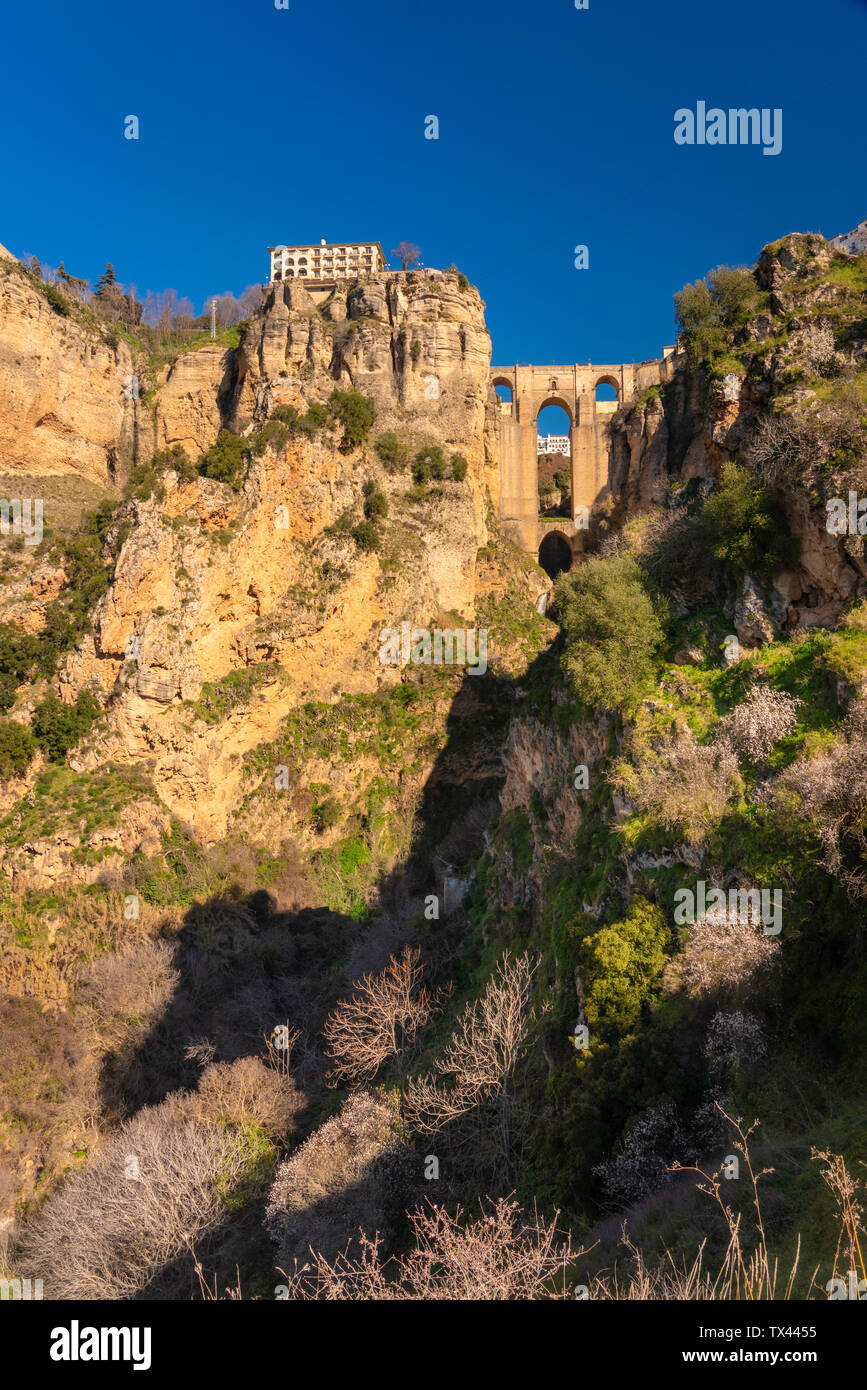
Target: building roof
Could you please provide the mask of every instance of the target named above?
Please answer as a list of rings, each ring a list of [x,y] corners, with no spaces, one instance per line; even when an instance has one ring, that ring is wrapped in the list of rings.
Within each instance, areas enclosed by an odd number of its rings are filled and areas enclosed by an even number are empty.
[[[319,243],[312,243],[292,246],[286,245],[271,246],[267,248],[269,252],[280,251],[304,251],[312,250],[317,251],[335,249],[339,247],[350,248],[373,247],[377,248],[384,262],[386,258],[380,242],[341,243],[327,243],[324,247]]]

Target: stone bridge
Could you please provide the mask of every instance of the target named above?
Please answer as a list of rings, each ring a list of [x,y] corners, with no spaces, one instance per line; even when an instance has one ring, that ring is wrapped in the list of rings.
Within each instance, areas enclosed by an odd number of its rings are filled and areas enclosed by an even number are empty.
[[[662,357],[635,364],[582,364],[542,366],[520,364],[491,368],[491,385],[509,388],[512,400],[499,402],[500,516],[523,547],[541,560],[550,558],[552,548],[568,547],[568,562],[558,566],[566,569],[582,547],[582,536],[595,509],[610,499],[610,419],[620,404],[633,399],[649,387],[670,379],[675,348],[665,348]],[[568,416],[571,447],[571,518],[542,518],[539,514],[537,439],[539,412],[548,405],[561,406]],[[616,399],[596,399],[599,386],[612,386]]]

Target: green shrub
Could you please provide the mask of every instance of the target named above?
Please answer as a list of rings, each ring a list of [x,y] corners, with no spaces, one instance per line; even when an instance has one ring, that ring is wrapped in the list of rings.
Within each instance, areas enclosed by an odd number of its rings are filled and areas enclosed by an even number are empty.
[[[312,808],[311,817],[314,828],[320,834],[332,828],[340,822],[342,815],[340,804],[335,797],[329,795],[319,802],[315,802]]]
[[[594,558],[558,578],[555,591],[558,614],[567,638],[563,661],[577,697],[586,705],[598,705],[620,711],[635,700],[652,671],[654,655],[663,642],[663,627],[653,603],[642,584],[639,568],[631,557],[622,555],[611,558]]]
[[[354,540],[360,550],[368,552],[379,550],[380,545],[380,537],[376,525],[369,520],[364,520],[353,527],[351,533]]]
[[[466,477],[468,469],[468,464],[466,459],[461,455],[457,453],[453,453],[450,458],[452,479],[457,482],[462,482]]]
[[[32,731],[26,726],[11,720],[0,720],[0,776],[5,778],[25,773],[36,747],[36,740]]]
[[[35,740],[43,750],[50,761],[62,761],[68,752],[91,728],[101,709],[100,705],[89,691],[82,691],[74,704],[63,704],[52,691],[41,704],[36,707],[31,724]]]
[[[396,473],[406,467],[409,459],[409,451],[406,445],[401,442],[393,431],[388,431],[380,435],[375,442],[374,448],[381,462],[389,473]]]
[[[221,429],[216,442],[202,457],[199,462],[199,471],[201,475],[229,485],[236,491],[240,491],[246,470],[246,456],[250,447],[247,441],[225,429]]]
[[[372,400],[355,390],[343,391],[335,390],[329,399],[329,405],[333,414],[340,422],[343,428],[344,436],[342,451],[347,452],[360,447],[366,441],[376,417],[376,409]]]
[[[378,489],[372,481],[368,481],[364,487],[364,516],[369,521],[375,521],[388,515],[388,503],[384,494]]]
[[[54,311],[61,316],[66,317],[71,317],[71,307],[69,302],[63,294],[54,286],[47,283],[43,283],[42,288],[42,292]]]
[[[431,478],[440,480],[446,477],[447,471],[447,466],[442,446],[432,444],[424,446],[417,452],[414,458],[412,468],[412,475],[416,483],[426,482]]]
[[[701,514],[702,525],[710,552],[734,580],[749,572],[768,577],[794,564],[798,551],[797,541],[790,532],[783,508],[774,494],[742,466],[730,461],[723,465],[719,489],[707,499]]]
[[[592,1046],[594,1035],[620,1035],[634,1027],[650,998],[653,985],[664,967],[670,934],[661,910],[642,896],[636,895],[631,902],[625,919],[604,927],[581,942],[578,954],[578,969],[585,992],[585,1010]]]

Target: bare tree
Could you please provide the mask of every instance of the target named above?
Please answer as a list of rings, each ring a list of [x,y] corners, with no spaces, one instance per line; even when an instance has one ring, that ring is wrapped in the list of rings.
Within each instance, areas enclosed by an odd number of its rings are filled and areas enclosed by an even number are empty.
[[[731,747],[737,757],[762,764],[779,741],[794,730],[797,720],[797,709],[804,703],[801,699],[763,685],[752,687],[745,699],[720,720],[714,737],[718,745]]]
[[[570,1265],[584,1252],[572,1250],[571,1237],[557,1229],[556,1219],[548,1224],[536,1212],[527,1217],[512,1199],[481,1203],[481,1216],[468,1221],[459,1207],[453,1217],[436,1205],[409,1213],[415,1242],[409,1253],[386,1261],[382,1257],[380,1236],[361,1236],[361,1255],[355,1259],[344,1253],[331,1262],[314,1251],[311,1262],[288,1276],[288,1299],[469,1301],[563,1299],[569,1296],[567,1276]]]
[[[243,1137],[229,1126],[201,1123],[184,1113],[190,1101],[174,1096],[157,1107],[142,1110],[107,1141],[94,1160],[73,1176],[49,1199],[25,1235],[22,1263],[25,1271],[44,1278],[46,1297],[56,1299],[119,1299],[135,1297],[162,1268],[185,1253],[199,1239],[217,1227],[227,1211],[223,1197],[244,1175],[246,1160]]]
[[[392,957],[386,969],[378,975],[365,974],[353,998],[340,1002],[326,1021],[324,1034],[332,1065],[331,1085],[344,1081],[355,1086],[362,1085],[373,1077],[386,1060],[404,1051],[442,1003],[446,993],[441,991],[432,996],[422,982],[424,969],[420,962],[420,949],[405,948],[399,960]]]
[[[432,1133],[465,1114],[485,1098],[498,1095],[505,1101],[507,1096],[507,1083],[522,1051],[535,1014],[530,1005],[530,986],[538,964],[526,952],[516,957],[504,956],[480,998],[463,1009],[448,1045],[435,1062],[435,1074],[411,1080],[405,1092],[405,1112],[412,1127],[423,1133]],[[450,1078],[449,1085],[438,1078]]]
[[[421,252],[420,247],[412,243],[403,240],[397,247],[392,249],[392,255],[396,256],[401,262],[402,269],[405,270],[412,264],[419,259]]]
[[[245,287],[238,300],[242,320],[246,319],[262,307],[265,295],[264,287],[260,284],[256,283]]]
[[[169,289],[159,292],[147,291],[145,299],[142,317],[144,323],[152,327],[158,327],[164,329],[170,328],[177,298],[177,291],[173,289]]]

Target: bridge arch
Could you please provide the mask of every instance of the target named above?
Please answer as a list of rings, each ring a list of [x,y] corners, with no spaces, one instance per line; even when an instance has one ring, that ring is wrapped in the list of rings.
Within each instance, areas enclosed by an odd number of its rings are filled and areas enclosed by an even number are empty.
[[[621,384],[617,378],[609,374],[605,374],[600,376],[596,381],[594,387],[594,395],[597,401],[611,399],[603,395],[600,398],[599,391],[600,387],[608,387],[613,388],[615,401],[621,402]]]
[[[534,425],[538,423],[538,417],[542,410],[549,406],[556,406],[564,410],[569,420],[570,429],[574,426],[575,420],[574,403],[570,403],[565,396],[559,393],[551,393],[541,400],[535,410]]]
[[[560,573],[570,570],[574,562],[574,554],[572,544],[563,531],[554,529],[547,532],[540,542],[538,553],[538,563],[551,579],[556,579]]]

